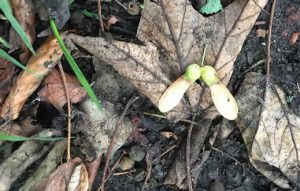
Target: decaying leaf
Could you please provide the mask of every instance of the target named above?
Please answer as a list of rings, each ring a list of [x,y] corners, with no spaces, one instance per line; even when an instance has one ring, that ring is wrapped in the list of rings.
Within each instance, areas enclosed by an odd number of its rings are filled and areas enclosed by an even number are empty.
[[[61,111],[63,106],[67,103],[67,97],[66,99],[65,89],[62,78],[60,72],[56,69],[52,70],[43,82],[44,86],[39,92],[38,94],[41,99],[42,100],[46,101],[54,105],[57,109]],[[76,77],[68,74],[65,74],[67,85],[68,92],[70,99],[71,103],[77,103],[81,101],[86,95],[86,91],[85,90],[80,84]]]
[[[0,58],[0,71],[1,75],[0,76],[0,105],[2,104],[6,96],[9,92],[11,85],[12,81],[12,77],[14,73],[15,69],[15,66],[9,62],[5,60],[2,58]]]
[[[42,181],[40,183],[34,190],[43,191],[64,190],[68,190],[68,186],[75,167],[81,164],[82,160],[78,158],[74,158],[69,162],[61,165],[45,179]]]
[[[0,168],[0,190],[3,191],[8,191],[13,182],[17,180],[20,175],[34,162],[44,155],[49,149],[49,142],[44,141],[40,141],[32,140],[31,141],[27,141],[25,142],[15,151],[6,159],[1,163]],[[56,130],[44,130],[35,136],[42,137],[61,136],[61,132]]]
[[[255,22],[258,15],[267,2],[267,0],[259,0],[254,2],[253,0],[236,0],[222,11],[214,16],[208,17],[204,17],[193,8],[189,1],[185,0],[170,1],[164,0],[154,1],[146,0],[139,25],[137,36],[145,45],[138,45],[129,43],[98,38],[82,37],[72,34],[68,37],[75,43],[108,64],[112,65],[118,73],[128,79],[140,92],[148,97],[152,101],[154,105],[158,106],[158,100],[169,84],[183,74],[183,72],[187,65],[193,63],[200,63],[201,56],[205,44],[207,47],[206,64],[214,66],[217,70],[222,81],[226,86],[231,76],[234,62],[241,48],[244,41]],[[187,116],[200,102],[201,108],[207,108],[211,103],[210,93],[208,88],[202,88],[196,84],[186,92],[188,100],[184,100],[176,107],[167,114],[170,120],[179,120]]]
[[[17,118],[22,107],[26,101],[29,96],[38,88],[40,84],[43,79],[54,67],[63,54],[55,38],[50,36],[47,41],[39,48],[36,55],[31,57],[28,62],[27,67],[30,72],[26,71],[22,71],[19,75],[17,80],[13,87],[12,87],[9,95],[6,99],[1,112],[1,117],[7,120],[13,120]]]
[[[41,125],[37,123],[35,123],[35,120],[30,117],[28,117],[23,120],[21,125],[20,125],[16,123],[9,123],[1,128],[0,130],[5,132],[9,132],[9,134],[21,136],[28,137],[33,135],[41,131]]]
[[[30,41],[32,45],[36,37],[35,26],[35,14],[31,0],[10,0],[10,3],[14,13],[15,19],[19,22],[27,36]],[[14,50],[20,47],[22,48],[22,53],[20,56],[20,61],[23,63],[27,63],[27,62],[30,57],[30,51],[28,48],[13,28],[12,28],[10,32],[9,39],[11,45],[11,50]]]
[[[84,164],[82,163],[81,163],[74,168],[74,169],[68,185],[68,190],[71,191],[87,191],[88,189],[89,184],[88,181],[88,175],[87,170]]]
[[[240,111],[237,123],[242,133],[243,138],[248,150],[251,163],[263,174],[277,185],[285,189],[291,188],[289,182],[298,189],[300,188],[300,158],[299,154],[300,150],[300,117],[296,115],[288,109],[284,93],[278,86],[274,85],[270,76],[261,76],[261,74],[251,73],[246,76],[244,83],[239,91],[237,98]]]

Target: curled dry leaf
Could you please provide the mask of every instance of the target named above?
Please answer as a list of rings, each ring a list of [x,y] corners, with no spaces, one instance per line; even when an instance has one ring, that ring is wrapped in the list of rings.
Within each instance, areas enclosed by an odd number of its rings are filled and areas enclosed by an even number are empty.
[[[291,38],[289,40],[289,44],[292,45],[296,44],[297,41],[300,34],[300,32],[294,32],[293,34],[292,32]]]
[[[16,19],[22,27],[25,32],[32,45],[36,37],[35,26],[35,14],[32,2],[31,0],[10,0],[10,3],[14,13],[14,15]],[[20,56],[20,61],[23,63],[27,63],[27,62],[30,57],[30,51],[20,37],[12,27],[10,33],[9,37],[11,46],[12,44],[11,50],[15,50],[17,48],[21,47],[22,49],[22,53]]]
[[[109,31],[109,30],[111,26],[112,25],[117,24],[115,23],[119,22],[119,20],[116,16],[112,15],[111,15],[108,20],[107,23],[104,23],[104,26],[107,31]]]
[[[55,38],[50,36],[42,45],[38,50],[36,55],[32,56],[28,62],[27,67],[30,72],[26,71],[22,71],[19,75],[17,80],[13,87],[12,87],[9,95],[6,99],[1,112],[1,117],[7,120],[12,120],[16,119],[19,115],[19,113],[27,99],[39,86],[44,77],[53,69],[57,62],[61,57],[63,53],[62,52]]]
[[[68,185],[68,191],[87,191],[89,186],[88,179],[88,175],[87,170],[84,164],[82,163],[81,163],[74,168],[74,169]]]
[[[45,179],[38,184],[35,188],[34,190],[43,191],[64,190],[68,190],[68,186],[70,182],[70,180],[76,166],[80,165],[82,161],[78,158],[75,158],[70,161],[70,162],[62,164]]]
[[[296,115],[288,109],[284,93],[279,87],[272,83],[272,78],[267,76],[263,77],[261,74],[253,73],[249,73],[246,77],[244,82],[237,96],[237,99],[240,110],[239,116],[237,120],[237,124],[240,129],[249,154],[250,160],[254,167],[269,179],[282,188],[287,189],[291,188],[289,181],[298,190],[300,187],[300,158],[299,154],[300,148],[300,117]]]
[[[118,73],[128,79],[140,92],[148,97],[154,105],[158,106],[159,99],[169,84],[183,74],[183,71],[189,63],[200,63],[201,55],[205,44],[207,47],[206,65],[213,65],[217,70],[223,82],[226,86],[232,74],[233,64],[241,48],[243,43],[261,11],[261,7],[265,6],[268,0],[236,0],[222,11],[219,13],[210,17],[204,17],[193,8],[189,1],[185,0],[170,1],[164,0],[155,1],[145,0],[141,18],[138,29],[137,36],[145,45],[138,45],[117,41],[111,41],[101,38],[82,37],[75,35],[69,35],[73,42],[86,50],[108,64],[112,65]],[[211,105],[211,101],[208,88],[202,88],[198,85],[193,85],[193,91],[187,90],[187,96],[188,100],[181,101],[178,106],[171,110],[168,114],[169,119],[176,121],[186,117],[190,111],[200,104],[201,108],[206,108]]]
[[[52,70],[45,79],[43,83],[44,87],[38,92],[39,97],[43,100],[48,102],[54,105],[57,109],[61,111],[63,106],[67,103],[67,101],[65,89],[61,75],[61,73],[56,69]],[[77,103],[81,101],[86,95],[86,91],[85,90],[80,84],[76,77],[68,74],[65,74],[68,92],[70,99],[71,103]]]
[[[6,96],[9,92],[11,85],[12,81],[12,77],[14,73],[15,70],[15,66],[9,62],[5,60],[2,58],[0,58],[0,74],[1,72],[0,79],[0,104],[1,106]]]

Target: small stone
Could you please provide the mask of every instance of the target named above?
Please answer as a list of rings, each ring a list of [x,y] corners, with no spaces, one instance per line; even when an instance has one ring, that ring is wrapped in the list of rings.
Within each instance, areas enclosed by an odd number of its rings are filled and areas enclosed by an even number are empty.
[[[145,152],[143,147],[138,145],[133,145],[135,146],[132,146],[129,152],[129,156],[132,160],[136,161],[140,161],[144,159],[145,155]]]
[[[120,162],[120,167],[122,171],[125,171],[130,169],[133,168],[133,167],[135,163],[135,161],[128,157],[123,157]]]

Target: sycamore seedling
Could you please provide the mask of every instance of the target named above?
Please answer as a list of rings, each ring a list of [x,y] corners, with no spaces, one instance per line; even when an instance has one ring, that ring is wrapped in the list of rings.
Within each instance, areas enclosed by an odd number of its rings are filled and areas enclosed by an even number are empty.
[[[194,83],[197,79],[201,79],[207,84],[209,88],[211,93],[212,99],[219,113],[225,118],[230,120],[234,120],[237,116],[238,111],[238,107],[236,102],[234,98],[227,88],[220,80],[215,69],[210,66],[205,66],[201,67],[197,64],[190,64],[187,68],[184,74],[180,77],[168,87],[161,97],[159,101],[159,110],[162,112],[168,112],[178,104],[182,98],[184,94],[192,83]]]

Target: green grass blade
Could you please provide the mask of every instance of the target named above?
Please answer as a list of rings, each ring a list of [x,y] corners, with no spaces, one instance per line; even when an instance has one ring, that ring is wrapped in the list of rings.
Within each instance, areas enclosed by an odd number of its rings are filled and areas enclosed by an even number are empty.
[[[7,0],[0,0],[0,8],[11,24],[12,26],[20,36],[24,42],[33,54],[35,55],[35,52],[30,42],[30,41],[24,31],[20,25],[14,17],[12,13],[12,11],[10,5]]]
[[[102,106],[101,106],[100,102],[92,89],[89,84],[85,77],[77,65],[67,49],[64,44],[63,40],[62,40],[58,31],[55,23],[53,19],[50,19],[50,25],[53,32],[63,52],[71,67],[81,84],[85,89],[93,102],[95,103],[98,108],[98,109],[103,110]]]
[[[6,52],[2,49],[0,47],[0,57],[1,57],[10,62],[14,64],[22,69],[35,76],[36,78],[41,79],[43,79],[41,78],[43,77],[38,74],[32,71],[23,65],[18,61],[14,58],[12,57]]]
[[[27,69],[27,68],[14,58],[12,57],[6,52],[2,49],[0,49],[0,57],[1,57],[10,62],[14,64],[22,69],[32,73],[32,72]]]
[[[21,141],[35,140],[44,141],[48,141],[61,140],[64,138],[62,137],[26,137],[14,135],[10,135],[6,133],[2,132],[0,132],[0,140],[5,141],[14,141],[12,142]]]
[[[12,47],[11,46],[4,38],[0,36],[0,42],[4,47],[8,48]]]

